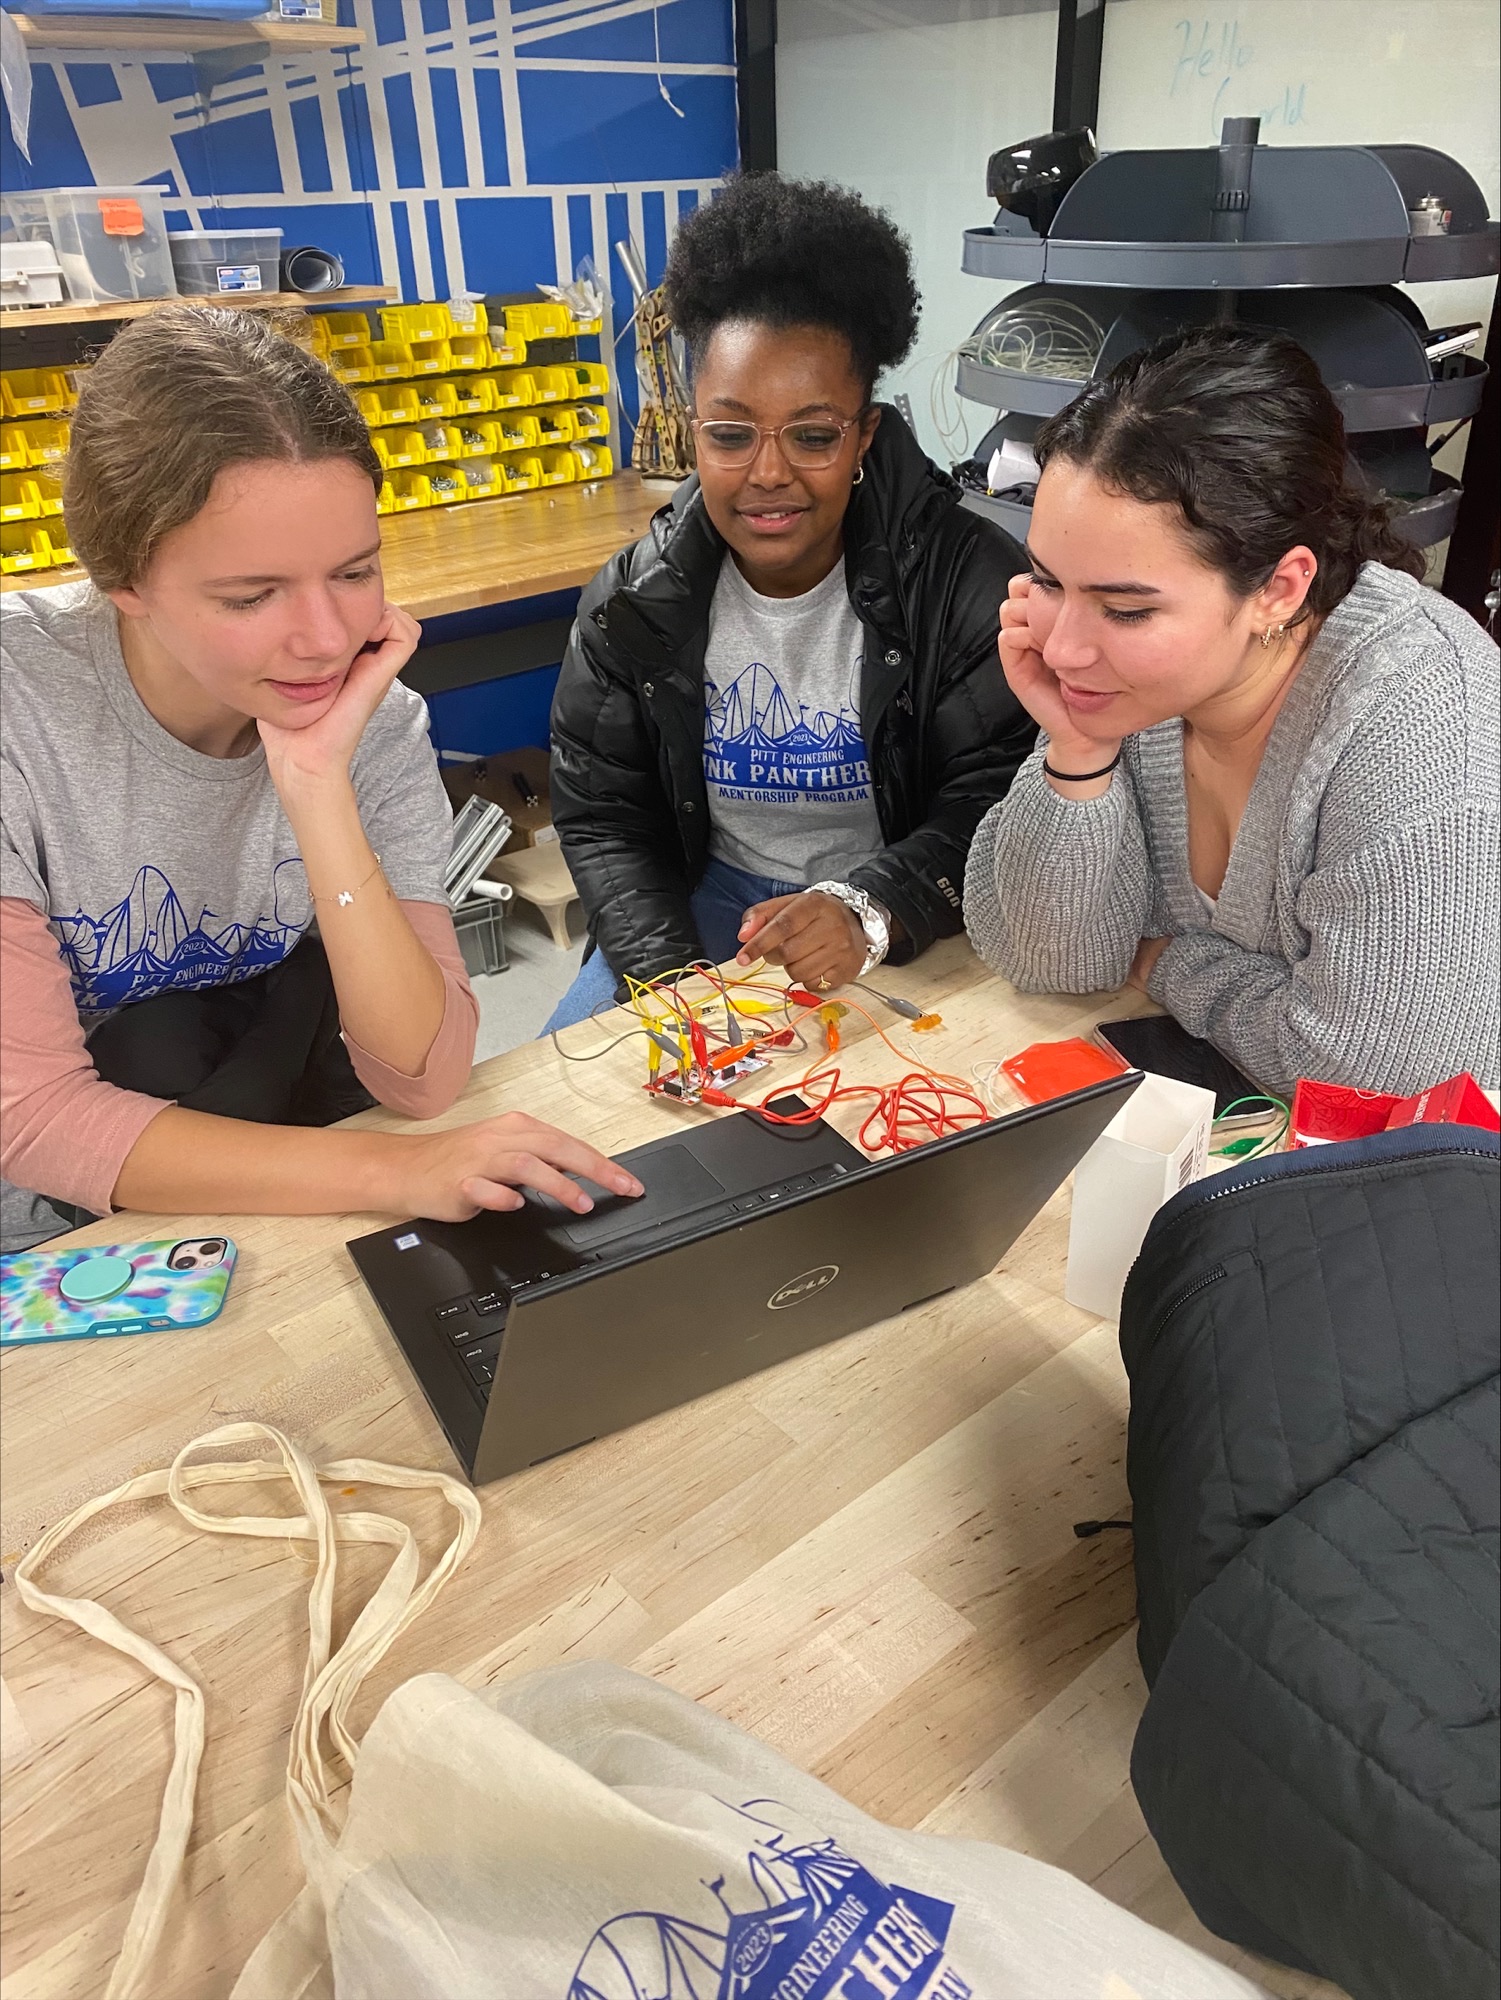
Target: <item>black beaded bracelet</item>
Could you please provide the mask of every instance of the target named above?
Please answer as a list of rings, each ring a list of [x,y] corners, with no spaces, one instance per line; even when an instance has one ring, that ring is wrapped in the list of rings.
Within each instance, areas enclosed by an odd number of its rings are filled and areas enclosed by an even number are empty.
[[[1044,758],[1042,769],[1048,777],[1064,782],[1087,782],[1112,774],[1121,762],[1122,752],[1118,750],[1111,762],[1098,770],[1087,773],[1065,773],[1057,770]]]

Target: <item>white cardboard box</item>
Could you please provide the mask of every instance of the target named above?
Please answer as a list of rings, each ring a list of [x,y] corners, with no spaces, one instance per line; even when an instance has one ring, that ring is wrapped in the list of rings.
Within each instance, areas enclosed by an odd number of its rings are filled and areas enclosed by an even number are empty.
[[[1069,1302],[1106,1318],[1118,1318],[1124,1282],[1154,1214],[1168,1199],[1206,1171],[1215,1100],[1212,1091],[1149,1073],[1080,1163],[1075,1174],[1065,1295]]]

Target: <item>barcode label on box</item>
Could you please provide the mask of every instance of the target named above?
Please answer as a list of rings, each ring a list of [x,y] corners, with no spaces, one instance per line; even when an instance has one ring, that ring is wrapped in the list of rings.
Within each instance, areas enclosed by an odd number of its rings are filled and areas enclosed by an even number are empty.
[[[222,293],[237,293],[263,290],[261,268],[259,264],[217,267],[218,290]]]

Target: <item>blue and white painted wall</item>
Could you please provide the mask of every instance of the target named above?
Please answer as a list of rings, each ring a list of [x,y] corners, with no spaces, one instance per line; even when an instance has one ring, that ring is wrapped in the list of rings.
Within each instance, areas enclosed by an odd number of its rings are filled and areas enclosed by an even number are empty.
[[[610,285],[619,327],[628,319],[630,290],[611,246],[628,236],[642,248],[650,281],[658,279],[678,217],[704,200],[737,156],[732,0],[338,0],[340,21],[364,30],[364,47],[289,57],[277,52],[200,92],[201,74],[186,60],[72,60],[40,50],[34,57],[30,165],[0,132],[0,179],[6,187],[155,183],[167,190],[171,227],[281,226],[286,244],[315,243],[340,253],[350,283],[390,283],[407,299],[514,290],[568,280],[586,252]],[[635,406],[629,342],[620,343],[621,394]]]

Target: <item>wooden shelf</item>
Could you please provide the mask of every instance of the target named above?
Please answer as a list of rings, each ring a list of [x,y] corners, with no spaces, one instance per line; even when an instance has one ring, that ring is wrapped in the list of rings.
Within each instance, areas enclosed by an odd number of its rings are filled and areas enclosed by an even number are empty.
[[[116,322],[144,317],[163,305],[178,303],[220,306],[241,310],[304,309],[393,300],[394,287],[348,286],[317,294],[285,293],[257,293],[191,296],[176,294],[166,298],[93,304],[69,304],[8,309],[0,314],[0,336],[7,330],[38,329],[76,324]]]
[[[664,481],[645,482],[631,470],[600,481],[382,517],[383,565],[387,597],[420,620],[580,587],[614,554],[643,534],[653,514],[671,498],[676,486]],[[37,589],[81,580],[82,570],[73,568],[5,575],[0,590]]]
[[[15,13],[14,18],[26,46],[41,49],[111,49],[123,52],[192,52],[263,46],[293,52],[362,46],[366,38],[360,29],[322,22],[284,20],[274,15],[226,21],[202,20],[186,17],[96,14],[31,16]]]

